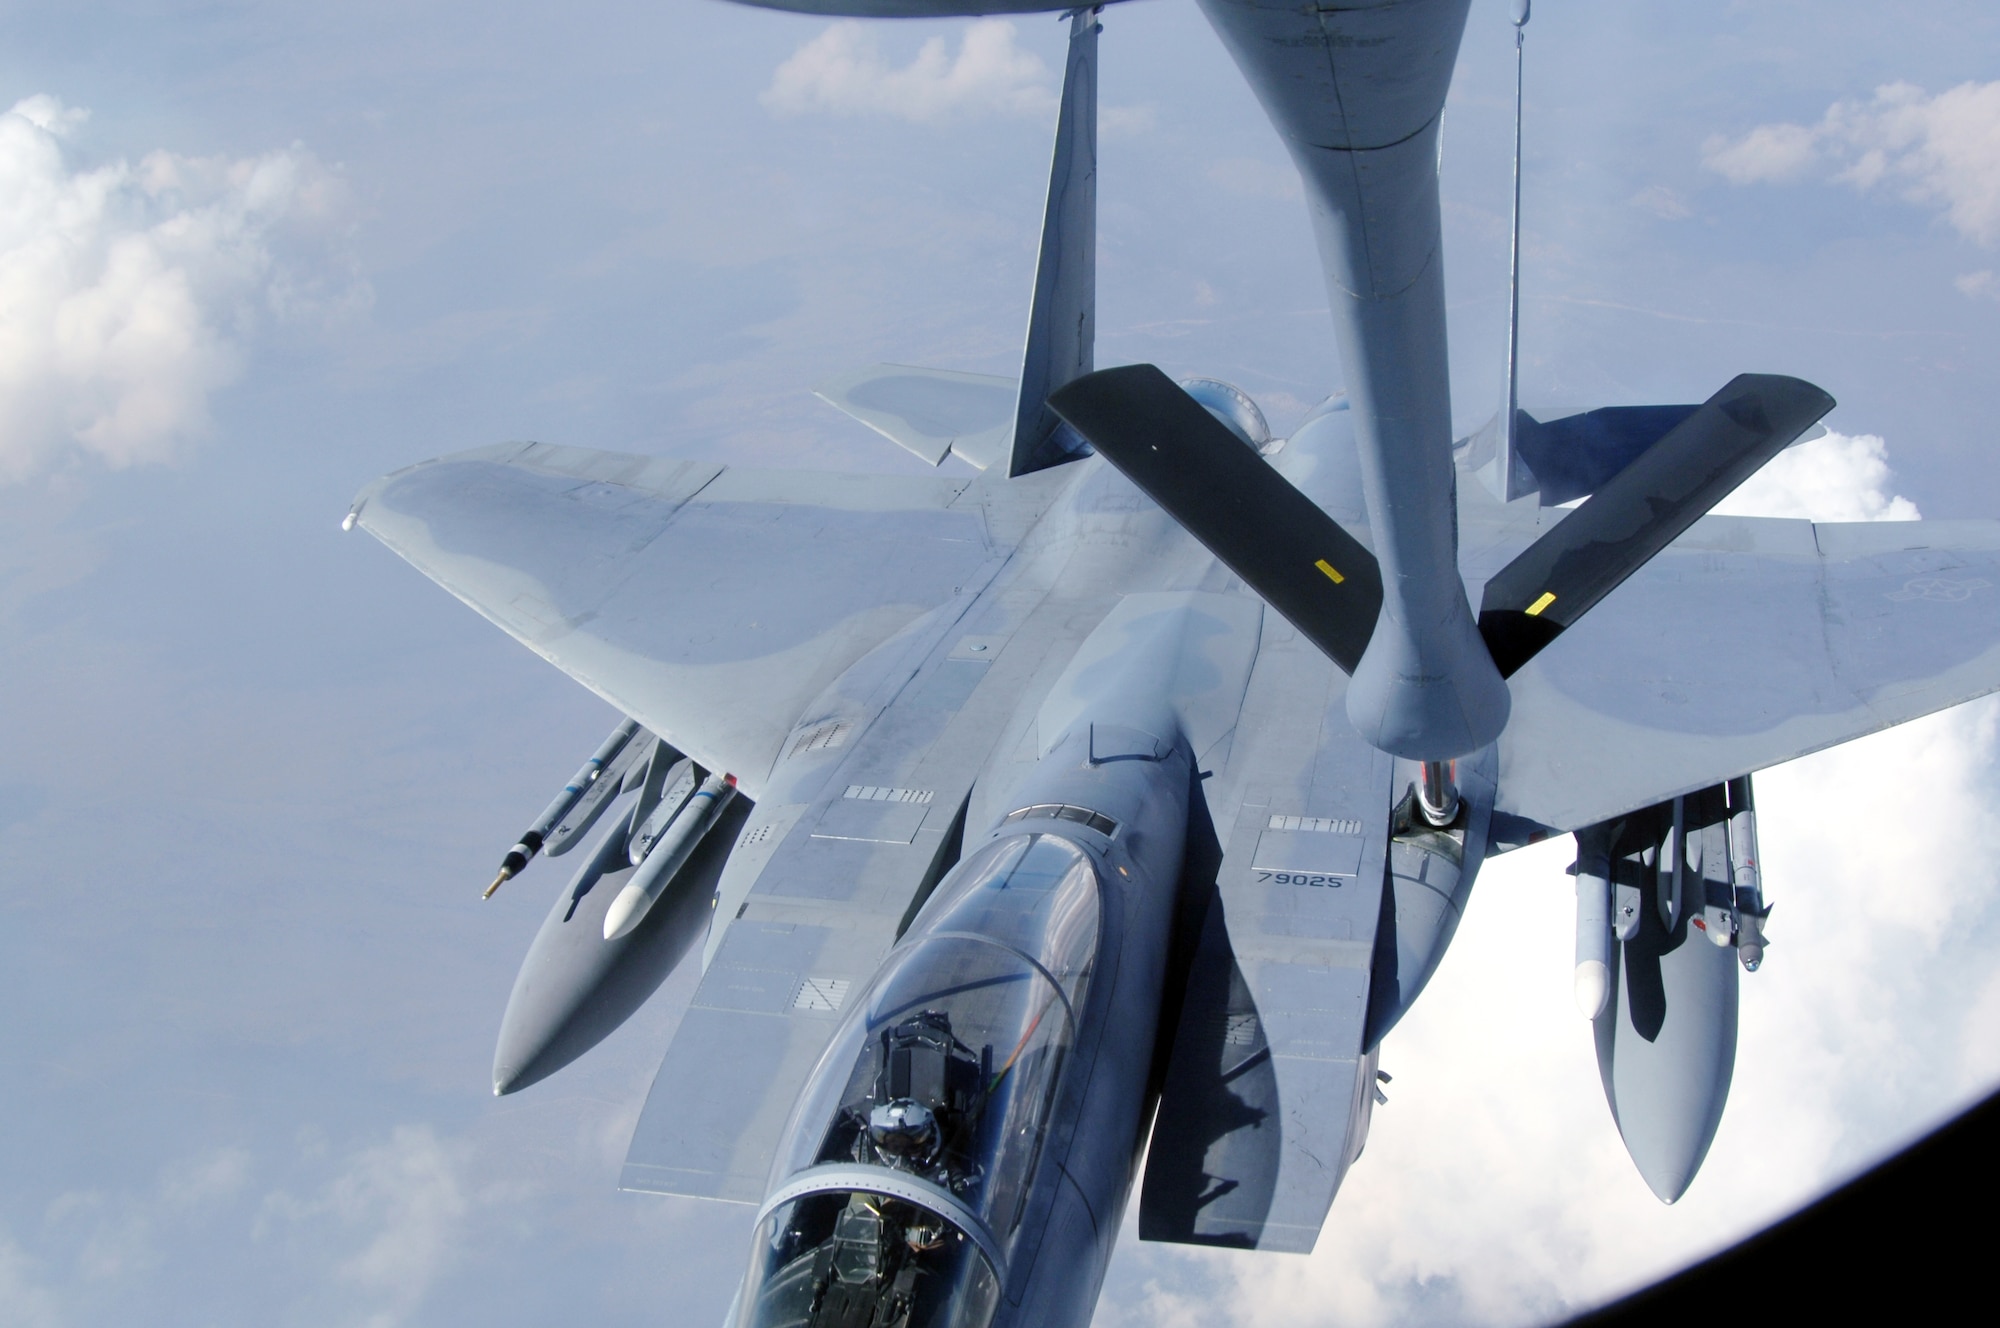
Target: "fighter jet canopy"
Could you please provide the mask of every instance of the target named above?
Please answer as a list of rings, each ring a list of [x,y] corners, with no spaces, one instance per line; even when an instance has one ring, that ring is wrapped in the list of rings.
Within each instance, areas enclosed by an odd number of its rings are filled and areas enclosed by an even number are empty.
[[[787,1133],[738,1322],[744,1328],[831,1324],[977,1325],[976,1306],[990,1307],[1030,1202],[1058,1083],[1075,1038],[1076,1015],[1094,967],[1100,931],[1100,884],[1085,852],[1057,835],[1022,834],[1001,839],[970,857],[944,882],[863,1003],[836,1033]],[[860,1318],[826,1317],[825,1305],[867,1302]]]

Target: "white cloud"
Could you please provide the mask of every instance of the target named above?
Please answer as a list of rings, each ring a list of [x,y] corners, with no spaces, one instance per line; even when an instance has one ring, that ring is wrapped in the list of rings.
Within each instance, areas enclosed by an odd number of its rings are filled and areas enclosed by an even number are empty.
[[[75,449],[115,467],[162,459],[209,427],[209,398],[241,371],[245,342],[263,317],[298,318],[366,298],[366,287],[340,276],[323,287],[275,257],[278,239],[329,227],[337,210],[338,181],[308,153],[297,147],[252,158],[189,157],[161,151],[90,168],[74,166],[65,147],[88,116],[47,96],[34,96],[0,115],[0,483],[44,470]]]
[[[1959,1062],[1962,1082],[1969,1089],[2000,1080],[2000,972],[1995,972],[1987,978],[1967,1008],[1960,1038]]]
[[[160,1246],[197,1217],[212,1216],[228,1200],[238,1194],[248,1181],[252,1159],[244,1148],[224,1147],[202,1155],[181,1159],[164,1168],[153,1190],[106,1193],[96,1189],[68,1191],[54,1198],[45,1215],[49,1232],[69,1234],[77,1241],[76,1266],[89,1282],[98,1283],[152,1271],[164,1261]]]
[[[950,54],[944,37],[929,38],[909,65],[894,67],[882,50],[874,28],[855,20],[837,21],[782,62],[760,100],[776,114],[888,115],[919,122],[993,113],[1054,117],[1057,100],[1049,69],[1039,56],[1018,46],[1013,23],[984,18],[966,27],[957,55]]]
[[[1113,1284],[1138,1287],[1100,1317],[1105,1324],[1367,1325],[1460,1322],[1515,1324],[1558,1319],[1663,1275],[1775,1219],[1935,1122],[2000,1077],[2000,983],[1978,938],[2000,922],[2000,817],[1994,814],[2000,707],[1992,699],[1921,720],[1757,775],[1767,895],[1775,902],[1770,953],[1761,971],[1744,977],[1735,1088],[1714,1147],[1689,1193],[1671,1209],[1653,1199],[1622,1149],[1598,1080],[1589,1027],[1571,1004],[1573,892],[1568,838],[1495,859],[1483,870],[1461,929],[1432,987],[1382,1048],[1390,1095],[1310,1257],[1304,1259],[1126,1245],[1119,1256],[1144,1271]],[[1914,515],[1894,492],[1880,439],[1834,435],[1788,452],[1745,495],[1744,508],[1833,519]]]
[[[1712,137],[1703,145],[1703,164],[1737,184],[1790,180],[1798,177],[1819,160],[1818,137],[1814,130],[1799,125],[1782,123],[1757,127],[1738,140],[1732,142],[1720,136]]]
[[[163,1172],[160,1184],[161,1199],[170,1209],[183,1210],[205,1207],[229,1199],[241,1191],[249,1180],[252,1160],[249,1151],[239,1147],[224,1147],[202,1156],[175,1163]]]
[[[1932,96],[1913,84],[1899,82],[1878,87],[1872,99],[1835,102],[1816,125],[1781,123],[1759,126],[1737,140],[1717,135],[1703,146],[1704,165],[1738,184],[1796,179],[1818,168],[1864,192],[1887,183],[1913,203],[1939,207],[1958,233],[1986,246],[2000,240],[2000,81],[1966,83]]]
[[[1874,435],[1847,435],[1831,431],[1819,438],[1784,450],[1714,509],[1718,514],[1771,516],[1831,521],[1916,520],[1921,515],[1912,501],[1886,492],[1891,476],[1884,439]]]
[[[302,1200],[281,1192],[266,1199],[258,1235],[271,1235],[283,1225],[315,1248],[347,1251],[332,1262],[337,1279],[374,1306],[365,1323],[389,1325],[407,1321],[432,1286],[456,1262],[471,1200],[462,1176],[466,1149],[441,1141],[428,1125],[395,1128],[388,1142],[359,1149],[316,1197]]]
[[[1653,185],[1639,191],[1630,201],[1632,205],[1666,220],[1683,220],[1693,215],[1692,210],[1678,192],[1662,185]]]
[[[1963,274],[1954,279],[1954,287],[1965,295],[1972,298],[1989,298],[2000,299],[2000,284],[1996,283],[1995,273],[1990,268],[1974,272]]]
[[[4,1233],[0,1231],[0,1322],[11,1328],[58,1328],[64,1322],[57,1296],[39,1281],[37,1263]]]

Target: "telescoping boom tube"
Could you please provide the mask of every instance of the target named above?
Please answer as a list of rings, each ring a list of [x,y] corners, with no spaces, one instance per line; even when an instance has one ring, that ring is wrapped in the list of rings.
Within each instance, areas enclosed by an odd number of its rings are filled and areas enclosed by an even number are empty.
[[[639,721],[627,719],[613,731],[506,855],[495,878],[483,893],[482,898],[490,898],[499,887],[521,871],[541,849],[547,836],[580,800],[640,729]]]

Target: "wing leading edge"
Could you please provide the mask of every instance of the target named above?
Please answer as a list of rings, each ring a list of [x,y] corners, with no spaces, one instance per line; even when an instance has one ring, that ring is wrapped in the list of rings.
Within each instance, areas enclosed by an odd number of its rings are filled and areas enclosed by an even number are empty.
[[[984,503],[966,498],[967,479],[757,472],[700,462],[638,457],[539,444],[510,444],[462,453],[401,470],[370,485],[357,497],[352,518],[416,567],[550,662],[709,768],[736,772],[753,798],[804,710],[852,663],[926,615],[969,604],[1007,554],[989,536]]]
[[[2000,690],[2000,521],[1950,521],[1819,524],[1795,520],[1708,516],[1512,677],[1513,717],[1500,743],[1499,809],[1562,831],[1590,824]]]

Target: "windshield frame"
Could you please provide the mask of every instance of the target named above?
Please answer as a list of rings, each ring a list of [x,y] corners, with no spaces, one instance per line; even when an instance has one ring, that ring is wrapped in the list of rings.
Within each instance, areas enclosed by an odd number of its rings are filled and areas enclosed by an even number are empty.
[[[1028,830],[1003,836],[961,860],[972,876],[946,882],[878,970],[830,1039],[791,1114],[773,1158],[769,1193],[797,1196],[801,1185],[836,1169],[863,1168],[876,1182],[853,1176],[839,1185],[887,1193],[888,1176],[921,1185],[923,1196],[905,1200],[936,1211],[971,1233],[975,1228],[951,1215],[962,1209],[977,1223],[996,1273],[1008,1266],[1021,1222],[1038,1207],[1036,1173],[1047,1146],[1065,1150],[1072,1135],[1056,1107],[1084,1032],[1081,1018],[1097,989],[1093,976],[1114,923],[1109,921],[1103,868],[1088,848],[1064,836]],[[935,1006],[954,1042],[962,1035],[983,1046],[994,1062],[975,1074],[981,1105],[963,1142],[968,1190],[927,1166],[903,1167],[885,1159],[853,1160],[836,1138],[845,1116],[864,1120],[877,1093],[869,1078],[882,1073],[884,1037],[905,1016],[922,1017]],[[997,1001],[990,1013],[1001,1019],[987,1038],[972,1036],[961,1017],[960,996]],[[974,980],[968,985],[926,990],[926,973],[944,973],[961,966]],[[1025,982],[1020,997],[978,994],[997,983],[1008,989]],[[977,1124],[993,1110],[995,1126]],[[1024,1128],[1016,1139],[1008,1120]]]
[[[1004,1264],[999,1243],[982,1218],[948,1190],[918,1176],[897,1170],[857,1163],[830,1163],[817,1165],[799,1173],[773,1193],[758,1208],[755,1225],[759,1227],[782,1206],[816,1194],[868,1192],[884,1195],[926,1209],[960,1229],[976,1246],[997,1279]]]

